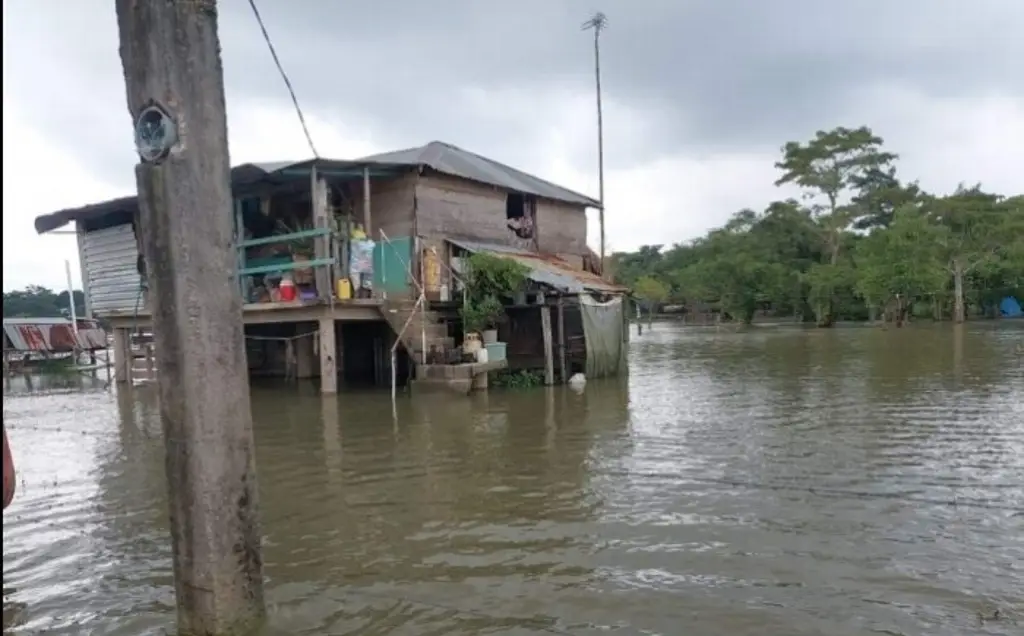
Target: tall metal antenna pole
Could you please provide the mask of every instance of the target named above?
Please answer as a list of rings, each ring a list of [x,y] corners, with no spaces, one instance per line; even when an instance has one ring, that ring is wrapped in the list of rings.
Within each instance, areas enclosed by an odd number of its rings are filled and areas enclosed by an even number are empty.
[[[601,12],[596,12],[590,19],[583,23],[581,30],[594,30],[594,55],[597,119],[599,199],[600,204],[599,213],[600,239],[600,267],[603,276],[604,271],[606,252],[605,225],[604,170],[603,131],[603,117],[600,64],[600,33],[607,25],[607,17]]]

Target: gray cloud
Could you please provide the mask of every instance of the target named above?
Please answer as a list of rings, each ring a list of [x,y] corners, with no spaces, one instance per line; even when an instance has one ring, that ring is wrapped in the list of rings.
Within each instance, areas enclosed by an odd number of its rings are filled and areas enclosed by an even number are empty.
[[[1024,59],[1024,5],[1013,0],[967,3],[950,0],[845,3],[798,0],[767,2],[604,1],[601,5],[612,23],[602,39],[606,95],[658,120],[657,130],[636,157],[620,158],[630,164],[673,144],[713,148],[771,144],[808,134],[809,124],[830,125],[856,89],[882,81],[942,96],[1006,90],[1024,96],[1024,78],[1019,61]],[[457,131],[498,144],[525,131],[486,129],[486,114],[467,114],[460,108],[457,88],[471,86],[540,96],[552,89],[592,91],[590,40],[578,27],[591,10],[592,2],[535,0],[515,3],[446,2],[434,3],[391,3],[384,20],[377,3],[312,3],[310,11],[294,11],[291,4],[265,2],[264,13],[302,95],[320,107],[362,112],[398,137],[424,136],[428,130]],[[257,64],[239,65],[237,53],[229,53],[236,90],[258,94],[273,92],[275,79]],[[224,20],[228,43],[250,40],[245,55],[253,60],[266,59],[252,39],[244,7],[232,5]]]
[[[806,137],[817,127],[866,122],[840,120],[859,89],[888,83],[939,97],[1000,93],[1023,96],[1024,4],[1014,0],[912,0],[845,3],[795,0],[729,2],[724,0],[603,0],[599,5],[611,22],[602,44],[606,97],[648,123],[619,141],[609,167],[632,167],[661,156],[776,148],[788,139]],[[515,164],[544,146],[546,131],[536,125],[561,94],[592,94],[592,40],[578,28],[595,6],[592,0],[489,2],[467,0],[351,2],[305,2],[262,0],[258,5],[305,108],[328,120],[372,129],[379,143],[396,148],[441,138]],[[7,3],[7,89],[41,132],[94,169],[98,177],[125,181],[124,166],[133,162],[112,5],[108,2],[48,3],[14,0]],[[221,26],[229,100],[269,100],[284,107],[288,100],[246,1],[221,0]],[[474,90],[513,95],[536,110],[514,117],[473,104],[468,96]],[[584,167],[592,163],[592,139],[581,139],[569,150],[571,162]],[[578,116],[593,117],[590,108]]]

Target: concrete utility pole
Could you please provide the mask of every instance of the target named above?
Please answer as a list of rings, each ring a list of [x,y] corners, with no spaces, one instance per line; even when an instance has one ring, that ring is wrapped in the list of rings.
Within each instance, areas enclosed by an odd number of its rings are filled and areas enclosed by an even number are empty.
[[[581,30],[594,30],[594,54],[597,120],[599,187],[599,200],[600,204],[599,215],[600,237],[600,264],[603,277],[606,253],[605,225],[604,168],[603,133],[603,118],[600,61],[600,34],[607,25],[607,19],[604,13],[597,12],[590,19],[583,23]]]
[[[121,54],[129,106],[141,161],[136,170],[143,251],[147,262],[166,458],[179,633],[205,636],[246,633],[264,617],[261,545],[251,414],[236,260],[232,249],[233,221],[223,79],[215,0],[116,0]]]

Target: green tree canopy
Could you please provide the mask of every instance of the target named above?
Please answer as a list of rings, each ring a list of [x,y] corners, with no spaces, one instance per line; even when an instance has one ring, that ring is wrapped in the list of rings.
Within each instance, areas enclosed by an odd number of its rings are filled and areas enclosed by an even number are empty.
[[[70,312],[67,291],[56,293],[46,287],[31,285],[23,289],[3,293],[3,311],[4,317],[49,317],[68,316]],[[84,293],[79,290],[74,290],[74,296],[77,316],[83,316],[85,312]]]
[[[776,167],[782,172],[776,185],[799,187],[803,198],[769,202],[761,211],[745,209],[734,214],[725,225],[697,239],[666,248],[654,245],[615,255],[619,283],[632,286],[639,297],[658,280],[667,291],[667,301],[685,305],[690,311],[715,310],[737,321],[749,322],[759,313],[813,318],[823,327],[840,320],[872,318],[895,297],[919,314],[962,321],[970,314],[994,315],[1000,299],[1010,294],[1024,299],[1024,194],[1006,196],[984,190],[980,185],[951,187],[949,194],[925,193],[916,182],[902,182],[897,173],[898,154],[886,150],[882,139],[867,128],[840,128],[816,133],[810,141],[786,143]]]

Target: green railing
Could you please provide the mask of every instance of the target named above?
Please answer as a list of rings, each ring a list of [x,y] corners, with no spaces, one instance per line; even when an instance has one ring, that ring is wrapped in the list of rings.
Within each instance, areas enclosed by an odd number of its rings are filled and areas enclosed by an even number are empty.
[[[282,262],[283,263],[242,268],[239,272],[241,276],[247,276],[283,272],[299,269],[303,269],[322,266],[328,266],[334,264],[334,259],[330,258],[318,259],[302,261]]]
[[[300,240],[328,235],[332,232],[329,228],[314,229],[304,230],[288,234],[255,239],[251,239],[239,242],[235,247],[239,249],[244,249],[250,247]]]
[[[299,261],[283,260],[272,257],[247,260],[245,253],[246,248],[259,246],[276,244],[331,236],[332,232],[331,228],[316,228],[285,234],[240,241],[235,244],[239,271],[239,290],[244,296],[246,289],[244,282],[245,277],[259,275],[283,273],[298,269],[329,267],[335,265],[337,261],[332,257]],[[329,298],[333,290],[318,290],[318,295]],[[254,263],[250,267],[247,263]]]

